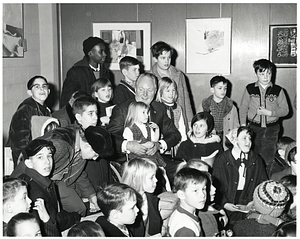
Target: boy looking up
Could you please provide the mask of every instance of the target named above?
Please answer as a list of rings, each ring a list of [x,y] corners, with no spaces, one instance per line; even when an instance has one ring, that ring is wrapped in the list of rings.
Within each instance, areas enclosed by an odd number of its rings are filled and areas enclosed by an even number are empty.
[[[58,199],[54,182],[50,180],[49,176],[53,168],[53,156],[55,153],[55,148],[52,142],[42,139],[37,138],[32,141],[26,146],[22,155],[21,160],[14,171],[11,176],[20,178],[27,182],[29,198],[34,202],[40,198],[44,200],[45,207],[50,217],[50,221],[55,225],[55,228],[48,228],[46,224],[41,225],[42,231],[48,236],[61,236],[60,232],[61,232],[69,228],[80,220],[80,215],[76,213],[69,213],[59,208]],[[34,210],[33,212],[36,216],[37,212]]]
[[[201,232],[200,221],[196,213],[196,209],[202,209],[205,205],[207,194],[206,192],[207,176],[205,173],[193,168],[183,168],[177,172],[174,179],[174,191],[177,195],[179,199],[179,204],[176,210],[172,214],[169,221],[168,226],[168,233],[173,237],[197,237],[201,236]]]
[[[286,97],[283,88],[271,82],[275,80],[276,72],[276,66],[270,61],[266,59],[259,59],[253,63],[254,72],[257,78],[256,82],[247,85],[242,98],[240,106],[240,121],[242,126],[245,126],[249,121],[250,127],[255,133],[254,146],[253,150],[262,157],[266,165],[267,172],[269,175],[269,169],[275,155],[276,149],[276,144],[278,140],[278,134],[280,130],[279,118],[285,116],[289,113],[289,109]]]
[[[214,119],[214,129],[216,133],[220,138],[224,148],[226,151],[227,147],[225,145],[225,135],[235,128],[239,127],[239,122],[237,110],[231,99],[226,96],[228,81],[225,77],[221,76],[214,76],[210,81],[210,86],[211,86],[210,90],[212,95],[202,101],[202,103],[199,107],[198,112],[203,112],[201,111],[210,112]]]
[[[32,139],[31,130],[31,118],[33,115],[42,116],[51,116],[50,109],[44,104],[50,93],[49,85],[45,77],[37,75],[33,77],[28,81],[27,86],[27,93],[30,97],[24,100],[18,107],[12,118],[9,131],[9,137],[10,145],[12,152],[14,167],[16,167],[18,158],[21,152]]]
[[[133,236],[126,226],[134,223],[139,210],[137,207],[137,193],[134,189],[127,185],[120,183],[111,183],[106,186],[97,193],[97,198],[98,204],[100,208],[104,215],[97,218],[96,222],[100,224],[106,236],[111,237],[124,237]]]
[[[136,58],[129,56],[125,56],[119,61],[120,70],[124,77],[117,86],[114,91],[113,104],[118,104],[127,100],[135,97],[135,83],[137,79],[140,74],[140,63]]]

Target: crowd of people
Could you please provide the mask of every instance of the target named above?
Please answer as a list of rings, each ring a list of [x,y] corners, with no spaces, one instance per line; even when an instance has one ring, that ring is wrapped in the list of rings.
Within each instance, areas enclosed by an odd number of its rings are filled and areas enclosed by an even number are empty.
[[[203,100],[194,114],[185,76],[180,70],[170,64],[174,49],[167,43],[158,41],[150,49],[155,62],[150,72],[140,72],[142,63],[132,56],[126,55],[118,62],[123,78],[115,88],[111,80],[111,73],[104,63],[106,58],[106,43],[99,37],[90,37],[83,41],[84,58],[70,67],[62,89],[59,110],[52,112],[45,103],[50,91],[47,79],[39,75],[32,77],[27,84],[29,98],[21,103],[12,118],[9,131],[9,144],[13,154],[14,170],[10,175],[5,175],[3,181],[3,236],[11,236],[130,237],[167,236],[175,237],[216,236],[296,236],[296,176],[297,148],[295,140],[287,136],[279,137],[280,119],[290,112],[284,89],[275,84],[276,67],[270,60],[262,59],[254,61],[253,67],[257,80],[247,85],[238,110],[233,100],[226,96],[229,80],[219,75],[210,79],[211,95]],[[95,220],[86,220],[87,216],[97,215]]]

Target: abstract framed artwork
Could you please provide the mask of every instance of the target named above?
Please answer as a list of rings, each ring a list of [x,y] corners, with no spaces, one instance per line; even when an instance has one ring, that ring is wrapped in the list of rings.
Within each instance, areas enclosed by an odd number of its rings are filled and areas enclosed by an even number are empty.
[[[270,25],[269,29],[270,39],[269,57],[272,62],[278,67],[297,67],[297,24],[291,24],[289,25]]]
[[[186,73],[203,73],[226,74],[230,74],[231,64],[231,18],[214,18],[210,19],[186,19]]]
[[[16,3],[10,4],[5,3],[3,6],[3,58],[13,58],[24,57],[24,43],[25,45],[24,36],[24,24],[23,20],[24,16],[23,11],[23,4]]]
[[[101,38],[108,44],[109,48],[110,69],[113,70],[119,70],[119,61],[125,56],[131,56],[137,58],[140,62],[144,64],[144,70],[150,70],[150,58],[151,24],[147,22],[148,23],[140,23],[134,22],[132,23],[93,23],[93,35]]]

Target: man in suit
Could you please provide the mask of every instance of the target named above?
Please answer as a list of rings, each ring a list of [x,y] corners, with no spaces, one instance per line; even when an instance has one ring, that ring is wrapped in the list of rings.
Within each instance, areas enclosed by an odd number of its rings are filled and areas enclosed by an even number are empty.
[[[151,155],[155,154],[158,150],[162,153],[179,143],[181,139],[180,133],[166,113],[166,109],[162,103],[154,101],[157,89],[157,80],[156,76],[150,73],[142,73],[136,81],[136,95],[134,99],[130,99],[115,106],[112,112],[109,124],[107,128],[110,133],[115,144],[115,148],[119,153],[123,154],[129,151],[139,155],[147,154]],[[124,125],[130,103],[135,101],[140,101],[150,106],[150,113],[149,121],[153,122],[157,124],[163,137],[157,142],[155,142],[153,147],[149,149],[143,145],[136,141],[128,141],[123,139]],[[171,183],[174,176],[178,162],[173,161],[167,157],[163,157],[167,165],[165,168],[170,181]]]

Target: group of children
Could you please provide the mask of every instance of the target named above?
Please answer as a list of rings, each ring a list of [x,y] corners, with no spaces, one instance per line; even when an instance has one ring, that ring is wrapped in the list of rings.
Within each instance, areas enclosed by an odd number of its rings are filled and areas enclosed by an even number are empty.
[[[151,47],[155,63],[151,72],[159,79],[156,100],[164,105],[168,116],[181,134],[181,142],[164,153],[181,162],[171,183],[164,170],[165,162],[159,151],[152,155],[138,155],[128,152],[126,161],[120,171],[121,177],[118,183],[114,181],[110,165],[110,160],[115,160],[109,135],[105,129],[109,122],[114,105],[135,97],[135,83],[140,74],[140,63],[135,57],[125,56],[120,61],[120,70],[124,77],[114,91],[110,79],[101,78],[94,82],[91,88],[92,95],[80,91],[74,92],[68,104],[58,111],[51,114],[58,119],[54,121],[45,103],[50,92],[47,80],[41,76],[36,76],[29,80],[27,86],[30,97],[21,104],[12,119],[9,134],[15,169],[11,176],[3,181],[3,222],[5,236],[60,236],[63,231],[70,229],[67,236],[224,236],[241,235],[261,236],[280,235],[284,221],[295,221],[296,195],[296,148],[296,142],[289,138],[278,140],[279,118],[288,114],[288,105],[282,88],[271,82],[275,73],[275,64],[263,58],[253,64],[258,81],[247,86],[243,95],[239,114],[233,101],[226,96],[228,80],[222,76],[214,76],[210,82],[212,95],[202,101],[197,114],[193,115],[190,101],[183,73],[171,65],[172,48],[164,42],[158,42]],[[132,102],[129,107],[124,127],[123,138],[130,141],[135,140],[149,148],[158,143],[161,136],[160,129],[149,117],[149,105],[142,102]],[[85,206],[89,200],[89,212],[101,211],[103,215],[98,217],[96,222],[86,221],[80,222],[80,218],[86,215]],[[161,170],[166,181],[165,192],[159,195],[155,193],[159,175],[157,170]],[[261,228],[260,234],[244,234],[248,232],[240,229],[249,225]],[[169,199],[172,205],[167,217],[163,221],[162,214]],[[38,125],[32,121],[33,116],[46,117],[43,125]],[[264,200],[273,211],[278,210],[277,214],[267,211],[259,200]],[[81,204],[72,204],[72,196],[76,194]],[[68,135],[62,135],[60,128],[68,128]],[[33,138],[33,132],[37,132],[42,138]],[[62,152],[66,142],[68,153]],[[78,125],[72,129],[68,127],[74,123]],[[97,145],[97,140],[102,140],[103,145]],[[266,230],[262,225],[273,225]],[[28,234],[24,228],[33,228]],[[281,224],[276,233],[276,227]],[[96,160],[84,161],[92,158]],[[64,159],[66,153],[68,159]]]

